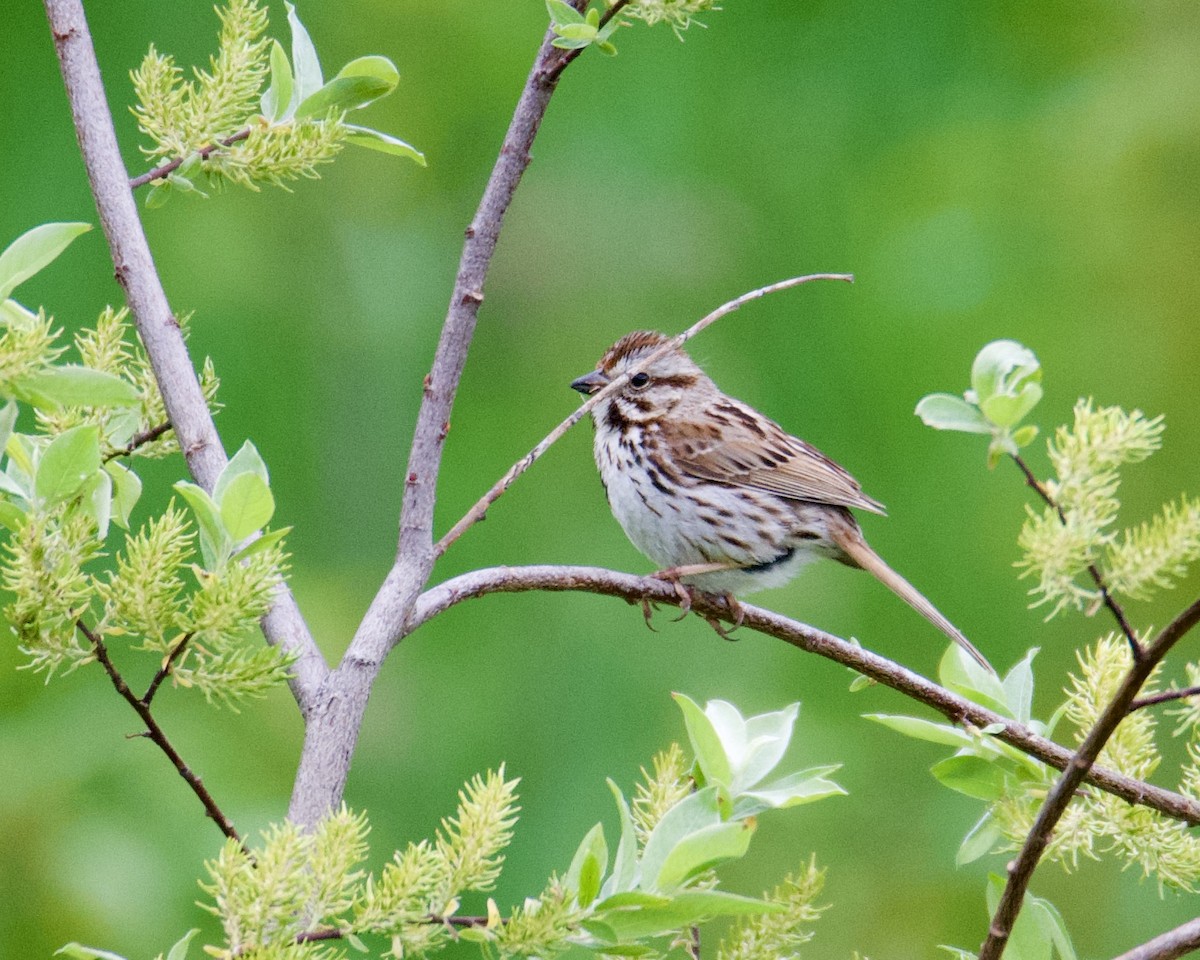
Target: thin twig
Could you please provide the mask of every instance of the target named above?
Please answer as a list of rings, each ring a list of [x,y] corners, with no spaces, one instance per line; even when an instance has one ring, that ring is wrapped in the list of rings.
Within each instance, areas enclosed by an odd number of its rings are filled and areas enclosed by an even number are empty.
[[[547,75],[549,80],[555,81],[571,62],[581,54],[586,47],[567,50],[557,65],[550,70]],[[601,15],[597,25],[598,30],[606,26],[631,0],[618,0],[613,5]]]
[[[141,703],[149,707],[155,695],[162,683],[169,675],[173,667],[182,655],[193,634],[188,632],[173,647],[150,682],[145,693],[140,699]]]
[[[1150,940],[1120,955],[1114,960],[1174,960],[1200,948],[1200,918],[1190,920],[1181,925]]]
[[[1109,610],[1129,644],[1135,662],[1144,655],[1144,650],[1128,620],[1122,607],[1112,595],[1101,572],[1095,563],[1090,563],[1087,569],[1101,595],[1103,603]],[[1044,485],[1036,477],[1018,452],[1009,454],[1024,475],[1026,482],[1056,514],[1063,525],[1067,525],[1067,518],[1063,509],[1051,495]]]
[[[108,462],[119,457],[130,456],[141,447],[158,439],[171,430],[171,423],[167,421],[135,434],[126,445],[105,455],[104,461]]]
[[[1184,688],[1172,689],[1135,699],[1130,706],[1130,712],[1152,706],[1200,695],[1200,685]]]
[[[1094,765],[1101,751],[1119,725],[1127,716],[1138,693],[1152,672],[1176,643],[1200,621],[1200,600],[1196,600],[1161,631],[1146,649],[1143,658],[1135,660],[1117,692],[1087,735],[1061,776],[1051,789],[1017,856],[1008,866],[1008,879],[979,955],[979,960],[1000,960],[1034,871],[1057,825],[1078,788]]]
[[[81,620],[76,620],[76,626],[91,645],[98,661],[105,670],[118,694],[132,707],[146,727],[146,737],[156,744],[168,758],[202,804],[209,818],[213,820],[225,836],[236,841],[246,849],[231,821],[222,811],[199,777],[190,768],[171,743],[154,717],[148,703],[134,694],[111,659],[101,636],[93,631]]]
[[[223,148],[247,139],[251,132],[251,128],[246,128],[216,143],[200,149],[184,157],[177,158],[129,180],[130,189],[136,189],[154,180],[166,177],[180,167],[192,156],[198,156],[203,160]]]
[[[624,387],[630,376],[654,363],[658,359],[681,346],[708,326],[753,300],[812,281],[821,280],[836,280],[853,283],[853,275],[824,273],[795,277],[768,285],[743,294],[719,307],[654,351],[644,359],[588,398],[502,476],[434,546],[435,555],[439,557],[471,526],[482,519],[489,508],[512,484],[523,473],[572,427],[586,416],[599,404]]]
[[[932,708],[953,722],[975,730],[995,728],[995,738],[1057,769],[1064,770],[1072,763],[1074,752],[1034,733],[1027,727],[953,693],[893,661],[820,630],[759,607],[740,602],[743,628],[780,639],[798,648],[843,665]],[[415,606],[406,634],[461,602],[495,593],[580,591],[622,598],[634,605],[644,600],[676,607],[682,603],[672,584],[653,577],[642,577],[594,567],[541,565],[480,569],[450,579],[424,592]],[[1194,825],[1200,825],[1200,801],[1100,767],[1093,767],[1085,778],[1088,783],[1132,804],[1147,806],[1169,817]],[[733,616],[721,598],[695,591],[691,609],[703,617],[733,623]]]
[[[44,0],[82,157],[115,269],[115,277],[123,289],[189,471],[201,487],[210,491],[228,460],[178,323],[172,313],[145,235],[119,148],[95,52],[81,0]],[[284,584],[277,590],[274,604],[262,622],[266,639],[293,657],[288,684],[303,714],[309,714],[330,671],[289,590]]]

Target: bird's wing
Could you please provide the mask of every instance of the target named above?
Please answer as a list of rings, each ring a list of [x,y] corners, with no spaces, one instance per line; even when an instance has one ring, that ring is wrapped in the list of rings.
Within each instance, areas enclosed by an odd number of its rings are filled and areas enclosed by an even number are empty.
[[[846,470],[808,443],[787,433],[778,425],[738,402],[722,400],[708,411],[716,422],[699,423],[694,420],[672,420],[659,423],[665,440],[673,452],[676,465],[687,474],[713,482],[756,489],[793,499],[862,509],[881,514],[885,513],[883,506],[863,492],[861,486]]]

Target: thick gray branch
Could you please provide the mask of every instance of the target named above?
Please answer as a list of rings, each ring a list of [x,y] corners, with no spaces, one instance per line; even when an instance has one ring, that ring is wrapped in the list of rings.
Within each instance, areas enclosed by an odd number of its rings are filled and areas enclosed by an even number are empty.
[[[485,281],[506,212],[530,159],[530,151],[556,85],[549,72],[564,54],[550,45],[554,35],[547,32],[525,85],[476,214],[467,229],[460,264],[430,374],[426,378],[406,470],[396,561],[372,602],[339,667],[333,672],[318,710],[311,715],[288,816],[296,823],[310,825],[339,803],[371,687],[401,625],[406,621],[415,599],[428,580],[435,558],[432,535],[434,504],[444,442],[449,428],[451,410],[476,326]]]
[[[1200,919],[1193,919],[1172,930],[1158,936],[1120,955],[1114,960],[1174,960],[1200,948]]]
[[[961,697],[894,662],[830,634],[772,612],[743,603],[743,628],[766,634],[850,668],[936,710],[954,722],[981,729],[998,723],[1003,729],[994,736],[1060,771],[1071,765],[1074,752],[1036,734],[1024,726]],[[411,620],[395,642],[458,602],[492,593],[543,591],[581,591],[620,597],[633,604],[644,599],[677,607],[681,600],[672,585],[652,577],[641,577],[600,568],[546,565],[481,569],[453,578],[426,591],[416,602]],[[1084,779],[1090,784],[1134,804],[1140,804],[1193,825],[1200,825],[1200,802],[1100,767],[1092,767]],[[697,594],[691,608],[700,615],[730,622],[730,612],[721,599]]]
[[[194,479],[209,491],[227,460],[180,330],[167,301],[140,220],[120,152],[81,0],[44,0],[87,174],[114,264],[116,279],[122,286],[162,394],[170,421]],[[263,625],[267,640],[297,657],[291,687],[301,709],[306,712],[327,669],[290,592],[284,587]]]

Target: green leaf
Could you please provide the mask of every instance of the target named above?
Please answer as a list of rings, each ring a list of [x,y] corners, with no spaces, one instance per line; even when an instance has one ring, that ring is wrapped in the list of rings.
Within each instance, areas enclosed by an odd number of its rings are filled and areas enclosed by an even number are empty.
[[[1039,648],[1031,648],[1024,657],[1009,671],[1002,683],[1006,702],[1013,718],[1023,724],[1028,724],[1031,716],[1034,681],[1032,670],[1032,661],[1039,651]]]
[[[347,63],[337,74],[337,78],[362,77],[371,77],[387,85],[389,93],[397,87],[400,77],[399,72],[392,61],[386,57],[378,55],[370,55],[357,58]]]
[[[595,46],[603,53],[609,56],[616,56],[619,52],[613,43],[597,39],[595,42]]]
[[[294,89],[294,82],[291,67],[282,45],[277,41],[273,41],[270,56],[270,86],[261,99],[261,111],[268,120],[275,122],[281,121],[288,116],[292,101]]]
[[[596,912],[620,939],[642,939],[683,929],[699,922],[721,916],[730,917],[782,912],[787,908],[779,904],[716,890],[702,891],[685,891],[661,903],[626,909],[608,909],[603,905],[597,905]]]
[[[989,809],[966,835],[956,854],[955,863],[960,867],[970,863],[989,853],[1000,838],[1000,830],[994,821]]]
[[[721,823],[718,807],[718,787],[712,786],[691,794],[669,809],[652,831],[647,839],[641,859],[641,885],[644,890],[656,890],[655,882],[666,859],[677,845],[688,836],[706,828]]]
[[[981,410],[991,423],[1004,428],[1011,428],[1020,422],[1042,399],[1043,391],[1038,383],[1029,383],[1015,396],[999,394],[981,401]]]
[[[583,49],[591,44],[591,40],[583,40],[569,39],[561,37],[557,37],[552,42],[552,46],[561,49]]]
[[[779,711],[753,716],[745,721],[745,731],[747,745],[744,759],[737,766],[732,791],[738,793],[756,785],[773,771],[782,759],[789,745],[800,707],[800,703],[793,703]]]
[[[222,504],[226,488],[238,477],[247,473],[257,475],[269,487],[269,474],[265,463],[253,443],[247,440],[230,461],[225,465],[215,482],[212,493],[212,499],[218,506]]]
[[[59,256],[75,238],[91,229],[91,224],[79,222],[53,222],[34,227],[17,238],[0,254],[0,301],[8,299],[14,289],[21,283],[38,272]]]
[[[120,955],[107,951],[85,946],[75,942],[71,942],[65,945],[55,952],[55,956],[61,955],[76,960],[126,960]]]
[[[275,511],[275,503],[269,485],[255,473],[241,473],[226,485],[220,498],[219,508],[223,525],[232,541],[238,543],[261,529],[269,522]]]
[[[346,131],[345,141],[365,148],[408,158],[422,166],[428,165],[424,155],[409,144],[397,138],[370,128],[344,123],[342,128]]]
[[[987,434],[992,430],[980,410],[960,397],[944,393],[934,393],[923,397],[917,405],[914,412],[926,425],[934,429]]]
[[[197,927],[190,930],[173,945],[167,955],[166,960],[186,960],[186,956],[188,951],[188,946],[193,937],[200,931]]]
[[[740,858],[746,853],[755,829],[755,820],[748,819],[737,821],[714,824],[691,833],[679,840],[668,853],[656,875],[642,878],[643,887],[669,893],[678,889],[702,872],[723,861]]]
[[[1077,960],[1077,956],[1062,915],[1052,903],[1042,898],[1031,897],[1031,903],[1025,908],[1030,910],[1043,936],[1050,939],[1061,960]]]
[[[17,385],[17,392],[34,405],[42,409],[55,409],[71,406],[98,407],[115,407],[132,406],[140,402],[140,394],[133,385],[113,374],[83,366],[65,365],[48,368],[21,379]]]
[[[571,24],[555,27],[556,33],[563,39],[575,41],[582,41],[584,45],[589,44],[597,38],[597,28],[587,23]]]
[[[734,808],[734,816],[741,818],[755,815],[763,810],[785,808],[813,802],[833,796],[846,794],[845,790],[838,784],[826,778],[827,774],[839,769],[841,765],[830,765],[796,772],[754,790],[742,792],[737,796]]]
[[[851,693],[856,693],[875,684],[875,681],[870,677],[864,674],[858,674],[852,681],[847,691]]]
[[[866,714],[864,718],[877,722],[894,731],[915,739],[956,747],[970,746],[974,744],[973,738],[964,731],[948,724],[938,723],[915,717],[879,714]]]
[[[617,804],[621,828],[621,833],[610,876],[601,892],[601,896],[610,897],[619,892],[631,889],[635,884],[637,877],[637,840],[628,803],[616,783],[610,778],[607,782]]]
[[[552,23],[556,25],[582,24],[586,22],[584,16],[563,0],[546,0],[547,9]]]
[[[102,469],[98,469],[86,480],[81,489],[83,511],[96,523],[99,539],[104,539],[107,535],[111,518],[113,481],[110,475]]]
[[[222,522],[220,511],[213,499],[200,487],[186,481],[178,481],[173,488],[187,501],[197,519],[200,546],[206,569],[215,570],[223,563],[232,548],[231,539]]]
[[[998,340],[985,345],[977,355],[972,365],[971,382],[975,402],[982,407],[987,400],[998,394],[1017,396],[1027,384],[1041,381],[1041,367],[1033,352],[1016,341],[1008,340]]]
[[[235,554],[236,559],[243,560],[278,544],[291,532],[292,527],[284,527],[279,529],[266,532],[260,537],[255,538],[242,549]]]
[[[352,76],[333,79],[300,103],[295,114],[297,119],[314,118],[321,119],[332,112],[340,114],[353,109],[358,109],[391,92],[393,88],[377,78],[368,76]]]
[[[934,764],[930,769],[935,778],[946,787],[971,797],[991,802],[999,800],[1010,787],[1012,777],[999,766],[977,756],[964,755],[951,757]]]
[[[77,493],[88,479],[100,469],[101,459],[98,428],[93,425],[83,425],[68,430],[57,436],[45,450],[37,466],[34,491],[37,498],[49,507],[69,499]]]
[[[129,529],[130,516],[140,497],[142,490],[142,483],[138,475],[115,460],[111,460],[104,464],[104,469],[113,480],[113,496],[112,500],[113,520],[121,529]]]
[[[27,519],[27,513],[11,501],[0,499],[0,524],[14,533],[19,533]]]
[[[956,644],[951,644],[939,663],[939,678],[943,686],[981,705],[1005,716],[1012,717],[1004,689],[999,678],[985,670],[971,658]]]
[[[1012,927],[1005,955],[1015,960],[1051,960],[1053,941],[1043,931],[1032,915],[1034,906],[1040,900],[1027,893],[1023,898],[1022,909]],[[1004,878],[992,872],[988,877],[987,898],[989,914],[993,916],[1000,901],[1005,884]]]
[[[694,754],[707,782],[729,787],[732,782],[733,774],[730,762],[717,732],[708,716],[691,698],[681,693],[672,693],[673,698],[682,711],[687,732]]]
[[[302,102],[322,87],[324,83],[315,47],[307,31],[301,22],[292,4],[284,2],[292,35],[292,61],[294,68],[294,96],[297,102]]]
[[[0,450],[4,449],[13,433],[18,413],[16,401],[10,400],[0,411]]]
[[[1022,427],[1013,432],[1011,436],[1011,440],[1016,447],[1021,448],[1027,446],[1034,441],[1038,435],[1040,429],[1035,425],[1030,424]]]
[[[595,899],[600,890],[601,881],[608,864],[608,850],[602,824],[598,823],[584,837],[575,854],[563,881],[565,888],[575,892],[579,907],[586,909]]]
[[[155,180],[146,194],[145,205],[147,209],[157,209],[162,207],[170,197],[171,193],[171,184],[166,180]]]

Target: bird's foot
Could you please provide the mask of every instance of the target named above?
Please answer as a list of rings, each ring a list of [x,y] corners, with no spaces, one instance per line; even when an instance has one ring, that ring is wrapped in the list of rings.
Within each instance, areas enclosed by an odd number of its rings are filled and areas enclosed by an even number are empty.
[[[705,619],[715,632],[724,639],[732,642],[738,640],[731,635],[743,624],[745,617],[745,611],[741,604],[728,591],[720,595],[729,610],[731,625],[727,630],[719,620],[713,617],[706,617]]]
[[[654,607],[648,598],[642,598],[640,605],[647,628],[653,632],[657,632],[652,622]]]

